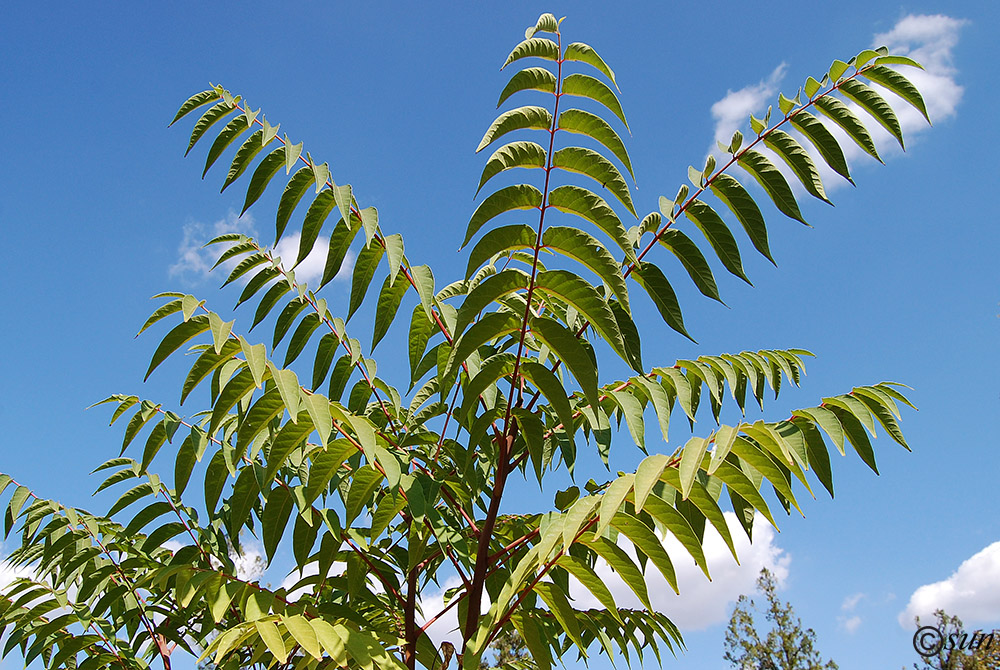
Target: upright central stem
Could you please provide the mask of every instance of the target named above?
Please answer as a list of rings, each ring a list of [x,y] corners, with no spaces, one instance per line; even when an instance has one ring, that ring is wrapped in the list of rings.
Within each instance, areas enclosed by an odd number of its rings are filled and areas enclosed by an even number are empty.
[[[526,296],[525,312],[522,321],[518,346],[511,378],[511,385],[505,417],[503,435],[497,439],[498,453],[495,480],[487,515],[482,525],[477,550],[476,562],[468,595],[469,607],[463,635],[465,648],[475,635],[479,624],[481,603],[485,580],[489,566],[490,544],[498,515],[507,477],[511,469],[511,452],[517,432],[516,422],[512,420],[515,393],[520,401],[521,393],[519,381],[520,364],[524,351],[524,346],[538,269],[538,261],[543,242],[544,221],[551,173],[553,168],[552,159],[555,133],[557,129],[559,104],[561,93],[562,52],[561,47],[561,35],[557,32],[559,58],[557,62],[557,79],[552,120],[549,130],[550,134],[549,150],[546,158],[545,175],[536,240],[534,247],[530,279]]]

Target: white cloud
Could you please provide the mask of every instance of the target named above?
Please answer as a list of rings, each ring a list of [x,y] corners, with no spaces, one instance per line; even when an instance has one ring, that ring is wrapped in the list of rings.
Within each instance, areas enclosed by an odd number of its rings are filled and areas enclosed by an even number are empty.
[[[205,248],[205,243],[218,236],[229,233],[238,233],[257,238],[258,234],[252,214],[248,213],[240,217],[231,209],[226,217],[208,225],[198,222],[191,222],[183,226],[183,237],[178,249],[178,259],[169,269],[169,276],[179,278],[187,285],[198,284],[207,278],[212,267],[227,245],[221,244]],[[294,270],[297,281],[316,286],[323,275],[329,243],[329,237],[318,236],[311,252]],[[291,270],[297,257],[301,235],[298,231],[284,236],[272,250],[273,256],[282,258],[282,266]],[[349,250],[334,281],[342,280],[351,274],[355,256]],[[239,259],[225,261],[218,271],[227,273],[235,267]],[[253,276],[254,272],[250,272],[240,279],[247,281]]]
[[[205,243],[218,236],[229,233],[238,233],[250,236],[256,236],[255,220],[250,212],[240,217],[231,209],[226,217],[211,224],[206,224],[199,222],[191,222],[183,225],[183,237],[178,249],[178,259],[169,269],[169,276],[178,277],[187,284],[196,284],[206,279],[213,265],[226,246],[220,245],[204,248]]]
[[[955,115],[965,89],[956,82],[957,71],[953,64],[953,51],[959,40],[960,30],[968,21],[943,15],[918,15],[910,14],[899,20],[891,30],[874,36],[873,46],[887,46],[894,55],[906,55],[921,63],[925,70],[902,66],[896,67],[921,91],[929,116],[933,122],[942,121]],[[762,116],[769,105],[776,105],[778,88],[787,66],[782,62],[767,79],[735,91],[731,90],[710,108],[715,122],[715,139],[727,145],[733,132],[738,129],[748,134],[748,114]],[[930,128],[920,112],[894,94],[875,85],[896,111],[905,141],[911,146],[913,138]],[[883,157],[899,153],[900,149],[895,139],[865,112],[849,101],[845,102],[869,129],[878,150]],[[858,159],[869,160],[866,153],[837,126],[821,115],[818,115],[839,141],[849,164],[853,166]],[[828,192],[847,183],[812,152]],[[803,195],[805,191],[783,161],[766,149],[762,149],[785,175],[798,195]],[[799,136],[800,142],[809,147],[808,142]],[[713,142],[712,153],[719,154]]]
[[[666,539],[664,546],[674,563],[680,595],[676,595],[656,568],[649,564],[646,573],[650,599],[655,610],[665,614],[683,630],[699,630],[727,620],[730,614],[730,606],[740,595],[752,592],[761,569],[767,566],[780,586],[787,577],[790,557],[775,544],[775,530],[758,515],[753,528],[754,543],[749,542],[734,513],[725,512],[740,562],[736,563],[720,535],[709,524],[705,533],[704,549],[712,581],[708,580],[673,535]],[[619,607],[641,608],[638,599],[616,573],[606,564],[600,561],[594,569],[611,591]],[[571,582],[571,594],[578,608],[602,608],[597,600],[579,583]],[[633,551],[626,540],[620,535],[620,541],[625,551]]]
[[[967,623],[1000,622],[1000,540],[988,546],[962,563],[948,579],[918,587],[911,596],[907,607],[899,614],[898,621],[903,628],[911,628],[916,616],[930,620],[936,610],[941,609],[953,616],[957,616]]]
[[[843,602],[841,607],[842,611],[853,611],[861,600],[865,597],[865,593],[858,593],[847,597]]]
[[[852,634],[856,632],[862,622],[862,617],[855,615],[842,621],[842,626],[848,633]]]
[[[34,572],[30,566],[13,566],[7,561],[0,561],[0,592],[7,588],[14,580],[27,577],[32,577]]]
[[[775,68],[767,79],[734,91],[730,89],[724,97],[712,105],[711,114],[716,123],[714,135],[715,140],[727,146],[735,130],[744,130],[750,113],[761,115],[774,100],[781,82],[787,70],[787,64],[783,62]],[[714,143],[712,149],[716,149]]]

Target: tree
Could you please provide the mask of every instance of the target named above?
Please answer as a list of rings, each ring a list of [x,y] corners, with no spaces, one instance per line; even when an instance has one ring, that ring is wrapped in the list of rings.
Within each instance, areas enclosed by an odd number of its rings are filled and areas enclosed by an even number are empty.
[[[490,651],[494,654],[493,661],[484,661],[483,667],[495,669],[524,669],[537,667],[531,660],[526,644],[515,629],[499,634],[491,645]]]
[[[866,50],[778,101],[778,113],[750,119],[750,135],[737,134],[672,196],[641,218],[629,186],[633,163],[617,129],[627,127],[613,71],[590,45],[564,41],[560,21],[544,13],[504,62],[520,68],[500,95],[500,105],[528,90],[551,95],[548,105],[509,108],[488,127],[479,151],[517,130],[522,138],[497,147],[486,161],[479,188],[527,171],[533,184],[514,182],[487,193],[472,214],[461,245],[471,247],[464,273],[417,264],[361,194],[231,91],[215,86],[184,101],[173,122],[198,112],[187,150],[210,137],[205,173],[227,154],[226,188],[243,179],[246,205],[276,209],[275,242],[299,238],[295,259],[279,259],[269,244],[237,233],[215,238],[221,265],[254,315],[248,330],[191,294],[168,293],[139,331],[162,329],[146,377],[189,345],[180,397],[203,403],[185,415],[155,400],[116,394],[103,401],[125,425],[122,452],[99,467],[105,488],[126,488],[106,514],[94,514],[37,495],[3,474],[0,492],[8,491],[5,532],[21,536],[10,560],[34,571],[2,594],[0,625],[9,631],[5,648],[52,667],[144,667],[181,649],[224,668],[281,667],[477,668],[490,644],[516,630],[540,669],[569,654],[654,653],[683,647],[679,629],[650,603],[645,577],[656,571],[677,591],[674,560],[693,560],[708,574],[703,543],[709,525],[736,552],[723,507],[732,507],[748,536],[756,514],[773,523],[769,492],[786,511],[799,507],[793,481],[808,487],[807,469],[833,494],[828,438],[841,453],[849,446],[873,469],[876,424],[904,447],[897,404],[910,404],[895,383],[856,387],[778,421],[721,425],[669,454],[656,452],[646,426],[667,438],[671,415],[720,417],[730,398],[742,410],[749,394],[763,409],[766,385],[777,394],[803,373],[804,350],[766,350],[646,364],[635,314],[647,310],[687,337],[678,299],[658,258],[675,256],[704,295],[720,300],[714,273],[695,239],[701,238],[727,271],[747,281],[728,209],[757,251],[770,259],[765,218],[756,197],[732,174],[741,167],[782,214],[805,221],[790,184],[772,160],[777,155],[810,195],[828,200],[809,146],[835,172],[850,180],[845,154],[824,118],[877,159],[879,154],[860,115],[868,115],[903,143],[898,119],[878,90],[888,89],[926,114],[920,94],[896,68],[917,64],[883,50]],[[553,493],[552,473],[574,470],[581,450],[593,447],[610,471],[612,444],[653,451],[632,471]],[[272,589],[237,572],[241,530],[260,537],[268,564],[282,545],[291,547],[297,584]],[[513,479],[534,479],[554,496],[554,508],[527,515],[504,514]],[[409,375],[377,363],[372,352],[404,314]],[[341,270],[349,253],[356,254],[347,309],[329,303],[321,290]],[[323,279],[312,288],[297,280],[293,269],[328,239]],[[643,606],[621,609],[594,568],[609,564]],[[455,612],[459,626],[438,646],[426,634],[429,625]],[[441,611],[424,611],[426,592],[453,577]],[[255,343],[248,333],[263,321],[274,331],[270,344]],[[579,610],[571,597],[588,591],[601,607]],[[670,555],[661,540],[673,534],[688,555]],[[371,341],[361,342],[357,318],[373,322]],[[532,218],[531,226],[509,220],[513,211]]]
[[[1000,666],[1000,640],[995,632],[978,630],[970,631],[964,628],[962,620],[958,617],[949,615],[942,610],[937,610],[934,615],[934,622],[928,625],[934,630],[928,632],[927,638],[920,634],[925,631],[918,616],[914,619],[918,632],[914,640],[914,647],[925,653],[922,664],[913,664],[914,670],[997,670]]]
[[[767,568],[763,568],[757,581],[757,590],[766,599],[766,607],[761,613],[754,600],[745,595],[740,596],[734,609],[726,633],[724,658],[735,668],[742,670],[837,670],[837,665],[832,659],[824,664],[819,653],[815,648],[815,632],[811,629],[804,630],[790,603],[783,603],[777,596],[774,576]],[[755,613],[762,614],[771,626],[765,638],[761,639],[754,618]]]

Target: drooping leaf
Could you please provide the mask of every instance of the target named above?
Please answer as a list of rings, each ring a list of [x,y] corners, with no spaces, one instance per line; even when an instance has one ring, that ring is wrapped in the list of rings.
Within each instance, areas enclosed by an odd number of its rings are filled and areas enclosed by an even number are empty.
[[[723,264],[729,272],[752,285],[744,272],[738,246],[735,239],[726,224],[712,208],[698,199],[690,201],[685,211],[688,218],[701,230]]]
[[[384,254],[384,248],[376,243],[362,248],[355,262],[352,280],[348,318],[349,320],[361,305]]]
[[[477,153],[505,134],[518,130],[527,129],[550,130],[552,125],[552,115],[546,108],[535,106],[524,106],[503,113],[496,119],[487,131],[476,150]]]
[[[706,259],[698,247],[686,234],[679,230],[671,228],[664,231],[658,241],[673,253],[684,267],[700,292],[707,297],[722,302],[718,290],[712,271]]]
[[[614,92],[601,81],[587,75],[576,73],[565,77],[560,92],[564,94],[585,97],[601,104],[618,117],[628,130],[628,124],[621,106],[620,102]]]
[[[472,239],[482,226],[493,218],[503,213],[517,210],[536,209],[542,206],[542,193],[533,186],[525,184],[519,184],[503,188],[487,197],[477,208],[470,219],[462,248]]]
[[[842,149],[836,139],[823,123],[816,117],[804,110],[799,110],[790,119],[791,124],[804,135],[813,145],[831,168],[850,182],[854,183],[849,173],[849,168]]]
[[[838,99],[830,95],[817,97],[814,103],[819,110],[844,130],[849,137],[861,148],[878,161],[883,163],[876,149],[874,142],[867,129],[848,107]]]
[[[548,205],[561,211],[577,215],[594,224],[610,237],[624,253],[629,262],[633,263],[637,262],[634,251],[628,239],[627,232],[618,216],[603,198],[588,190],[577,186],[565,185],[554,189],[549,193]]]
[[[629,156],[622,140],[610,125],[599,117],[589,112],[577,109],[569,109],[560,113],[557,129],[563,130],[588,136],[606,147],[623,164],[634,179],[634,174]]]
[[[543,241],[545,248],[557,251],[563,255],[578,261],[600,277],[611,289],[620,302],[628,309],[629,302],[626,283],[621,273],[620,265],[603,244],[586,232],[575,228],[556,226],[549,226],[544,230]]]
[[[616,165],[597,152],[590,149],[578,147],[567,147],[554,152],[552,159],[553,167],[589,176],[611,192],[633,215],[637,217],[628,185]]]
[[[511,63],[522,58],[535,57],[553,61],[559,60],[559,48],[555,41],[545,38],[531,37],[518,44],[512,51],[501,68],[502,69]]]
[[[577,42],[571,44],[566,47],[563,59],[569,61],[579,61],[590,65],[606,76],[617,86],[614,73],[607,65],[594,49],[586,44]]]
[[[530,67],[516,73],[510,80],[501,93],[497,105],[498,109],[511,95],[526,90],[535,90],[545,92],[556,93],[556,77],[547,69],[540,67]]]
[[[647,262],[633,272],[636,279],[649,295],[664,321],[668,326],[677,332],[694,341],[686,329],[677,297],[667,279],[660,269],[654,264]]]
[[[801,222],[806,223],[799,210],[791,189],[781,173],[765,155],[752,149],[747,149],[739,155],[738,162],[764,189],[777,207],[784,214]]]
[[[843,82],[839,89],[843,94],[852,100],[868,113],[891,134],[896,138],[902,148],[904,148],[901,126],[895,113],[891,107],[880,94],[870,87],[856,79],[850,79]]]
[[[829,203],[818,170],[806,150],[790,135],[779,129],[773,129],[765,136],[764,143],[786,162],[810,194]]]
[[[533,249],[537,241],[537,234],[535,230],[524,224],[514,224],[491,229],[479,240],[470,253],[465,278],[469,279],[476,271],[497,254],[525,249]]]
[[[520,167],[525,168],[543,168],[546,163],[546,151],[536,143],[528,141],[517,141],[505,145],[499,148],[490,156],[483,171],[476,193],[476,196],[484,185],[494,176],[506,170]]]

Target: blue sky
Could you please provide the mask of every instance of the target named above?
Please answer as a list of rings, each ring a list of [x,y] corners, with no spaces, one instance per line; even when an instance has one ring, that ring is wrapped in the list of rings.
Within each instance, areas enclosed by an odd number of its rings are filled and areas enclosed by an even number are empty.
[[[134,4],[8,6],[0,33],[0,123],[9,138],[6,159],[0,163],[0,221],[8,250],[0,271],[4,384],[0,392],[0,468],[47,497],[99,512],[107,500],[89,498],[97,482],[82,475],[117,453],[121,431],[107,428],[108,412],[84,407],[116,391],[176,404],[180,366],[168,367],[141,383],[156,336],[132,338],[162,290],[191,291],[222,311],[236,296],[218,290],[222,277],[205,275],[197,245],[219,229],[270,232],[270,209],[234,220],[244,195],[239,185],[221,195],[222,167],[199,179],[205,147],[184,159],[189,124],[165,128],[180,102],[213,81],[241,95],[332,169],[335,180],[352,183],[359,203],[378,207],[384,230],[403,233],[410,259],[435,266],[440,282],[465,266],[455,240],[465,228],[485,156],[474,154],[508,76],[497,68],[542,10],[566,16],[565,35],[592,44],[616,71],[632,133],[629,148],[640,187],[632,193],[641,214],[656,209],[658,195],[673,196],[691,164],[701,164],[716,139],[829,65],[872,45],[877,34],[925,60],[930,74],[922,80],[935,127],[905,121],[908,151],[885,151],[886,167],[856,155],[851,164],[856,183],[832,190],[835,209],[813,200],[803,205],[811,230],[768,210],[775,267],[745,252],[752,288],[716,269],[726,307],[702,299],[679,279],[675,282],[696,347],[650,318],[646,357],[661,364],[700,354],[801,346],[816,353],[802,387],[765,407],[774,419],[857,385],[889,380],[908,383],[920,411],[903,414],[912,455],[882,437],[876,441],[880,478],[853,457],[835,460],[836,501],[821,497],[804,505],[807,518],[779,518],[781,534],[761,532],[739,568],[720,558],[711,587],[692,571],[679,600],[664,595],[659,601],[680,623],[690,649],[667,668],[724,667],[722,641],[733,599],[750,590],[760,565],[774,566],[783,578],[782,594],[817,635],[820,650],[846,668],[900,667],[918,660],[911,647],[912,615],[943,606],[978,627],[1000,627],[1000,526],[994,491],[999,458],[993,424],[1000,402],[997,345],[1000,307],[994,198],[996,171],[988,156],[999,141],[995,118],[996,9],[973,2],[864,3],[852,2],[752,6],[744,3],[579,3],[478,5],[295,3],[292,7],[164,2],[141,13]],[[510,512],[550,505],[526,486]],[[330,303],[346,304],[347,283],[335,282],[326,289]],[[406,335],[397,325],[379,351],[383,356]],[[639,453],[621,447],[619,468],[634,467]],[[387,356],[384,370],[403,364]],[[674,440],[687,439],[677,421]]]

